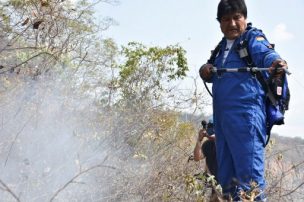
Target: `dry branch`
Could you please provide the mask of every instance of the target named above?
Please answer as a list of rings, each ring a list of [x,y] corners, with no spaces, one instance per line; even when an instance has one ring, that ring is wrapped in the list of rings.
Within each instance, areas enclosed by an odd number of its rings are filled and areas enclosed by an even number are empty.
[[[2,190],[6,191],[10,194],[11,194],[14,199],[16,199],[16,201],[20,202],[20,200],[14,192],[0,179],[0,184],[5,188]]]
[[[117,169],[116,167],[112,166],[111,166],[100,164],[93,166],[82,171],[81,171],[73,177],[60,188],[59,188],[51,198],[50,201],[51,202],[58,196],[58,194],[68,187],[70,184],[75,183],[75,180],[82,175],[91,171],[98,168],[106,168]]]

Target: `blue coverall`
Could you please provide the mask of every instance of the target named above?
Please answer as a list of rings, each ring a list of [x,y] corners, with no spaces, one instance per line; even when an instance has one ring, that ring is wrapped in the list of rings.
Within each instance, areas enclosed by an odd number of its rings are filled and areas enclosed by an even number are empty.
[[[237,197],[237,193],[241,190],[249,190],[251,181],[257,183],[261,190],[265,189],[264,168],[264,146],[266,139],[266,130],[265,93],[259,81],[249,72],[245,73],[224,73],[220,76],[216,75],[212,76],[213,109],[216,140],[216,147],[218,166],[218,179],[223,189],[224,193]],[[256,66],[261,68],[270,67],[273,61],[280,58],[279,54],[275,52],[261,30],[255,30],[248,34],[248,49],[252,59]],[[218,68],[239,68],[248,66],[245,60],[240,58],[237,48],[243,38],[242,36],[235,40],[230,50],[224,63],[222,65],[223,56],[226,45],[226,39],[223,37],[221,49],[213,65]]]

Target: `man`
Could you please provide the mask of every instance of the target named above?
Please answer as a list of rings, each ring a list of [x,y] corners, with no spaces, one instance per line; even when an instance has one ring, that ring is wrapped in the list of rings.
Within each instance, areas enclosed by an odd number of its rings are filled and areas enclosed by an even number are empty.
[[[271,67],[271,71],[279,78],[284,74],[284,71],[273,71],[279,65],[284,68],[288,68],[286,63],[273,48],[264,35],[261,30],[254,29],[247,24],[247,9],[244,0],[221,0],[218,5],[217,20],[219,21],[221,30],[224,36],[220,43],[221,45],[213,63],[203,65],[200,70],[200,76],[205,81],[213,83],[212,89],[213,97],[213,109],[216,140],[216,152],[218,165],[217,178],[222,187],[224,196],[230,196],[235,201],[241,200],[239,195],[249,190],[255,183],[261,191],[254,200],[262,201],[266,200],[263,191],[265,189],[264,168],[264,146],[266,139],[266,111],[265,107],[266,93],[256,77],[251,72],[237,73],[225,73],[219,76],[212,72],[212,67],[221,68],[236,68],[247,67],[249,62],[240,56],[240,47],[243,45],[244,37],[249,39],[245,41],[252,62],[256,67],[263,68]]]
[[[211,175],[215,176],[216,181],[217,179],[217,163],[216,158],[215,137],[213,124],[213,120],[209,120],[208,124],[205,120],[203,121],[202,122],[203,128],[199,131],[196,144],[193,153],[193,160],[195,161],[199,161],[203,159],[205,159],[205,169],[203,175],[204,175],[208,178],[205,178],[205,186],[208,187],[210,186],[212,189],[211,195],[209,200],[212,201],[222,201],[218,199],[220,197],[217,193],[215,189],[215,185],[213,185],[213,182],[208,181],[209,176]]]
[[[204,125],[203,129],[200,130],[198,134],[197,140],[193,153],[193,160],[198,161],[205,158],[206,168],[205,170],[210,174],[215,176],[216,178],[217,170],[216,154],[215,141],[215,137],[212,120],[211,122],[210,119],[208,124],[204,121],[202,121],[203,126]],[[204,140],[205,136],[208,139]]]

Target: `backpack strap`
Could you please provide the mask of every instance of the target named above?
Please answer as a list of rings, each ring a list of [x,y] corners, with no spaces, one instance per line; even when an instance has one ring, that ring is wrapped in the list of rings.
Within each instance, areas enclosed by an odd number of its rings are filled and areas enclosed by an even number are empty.
[[[215,59],[217,55],[221,49],[222,43],[222,41],[220,41],[216,47],[215,48],[215,49],[211,51],[211,55],[209,59],[207,61],[208,64],[214,64],[215,60]]]
[[[241,58],[245,60],[249,68],[250,67],[256,67],[250,55],[248,47],[250,33],[258,29],[252,27],[251,24],[252,23],[249,23],[246,29],[247,30],[242,37],[244,39],[239,43],[238,47],[238,51]],[[270,87],[267,80],[265,78],[260,71],[258,71],[252,72],[254,71],[250,72],[255,76],[260,83],[265,93],[272,105],[276,106],[277,104],[277,100]]]
[[[253,73],[256,77],[258,81],[259,81],[263,88],[263,89],[271,104],[275,106],[277,104],[277,100],[274,95],[272,91],[269,86],[267,81],[260,71],[256,71],[258,72]]]
[[[255,76],[261,85],[264,91],[267,98],[266,103],[267,112],[267,138],[264,146],[265,148],[270,139],[271,131],[272,126],[275,124],[279,125],[284,123],[283,118],[284,120],[283,116],[284,112],[280,113],[278,113],[282,116],[278,119],[276,123],[272,122],[268,120],[269,116],[270,118],[274,114],[270,115],[270,111],[276,111],[281,108],[280,105],[284,100],[280,99],[279,97],[275,95],[270,86],[269,79],[272,79],[272,74],[268,80],[263,76],[262,72],[258,71],[254,72],[250,72]],[[250,25],[252,24],[248,24],[246,31],[243,35],[242,37],[243,39],[238,46],[238,51],[241,58],[245,60],[249,68],[250,67],[256,67],[250,55],[248,47],[250,33],[255,30],[258,30]],[[288,109],[288,105],[289,99],[290,98],[288,98],[287,105],[287,109]],[[273,46],[274,48],[274,44],[270,44]],[[289,91],[288,92],[288,96],[289,97]],[[286,87],[285,85],[282,87]]]

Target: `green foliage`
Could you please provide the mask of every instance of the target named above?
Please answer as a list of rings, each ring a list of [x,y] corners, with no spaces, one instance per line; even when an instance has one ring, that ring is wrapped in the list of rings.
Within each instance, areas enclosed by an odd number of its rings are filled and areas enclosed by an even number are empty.
[[[185,76],[188,69],[187,62],[185,55],[185,50],[178,46],[168,46],[164,48],[156,47],[147,47],[139,43],[134,42],[130,42],[127,47],[123,47],[122,51],[122,55],[126,58],[126,62],[121,66],[121,70],[120,74],[123,81],[131,77],[138,71],[142,71],[147,70],[143,73],[148,73],[152,74],[154,72],[159,78],[163,74],[167,74],[166,76],[171,79],[181,78]]]
[[[194,194],[195,198],[196,196],[196,201],[221,201],[220,199],[222,196],[222,189],[220,185],[218,183],[213,175],[209,175],[208,173],[204,172],[200,172],[194,176],[192,175],[186,175],[185,178],[186,191],[190,194]]]
[[[166,85],[177,79],[182,79],[185,77],[188,70],[187,61],[185,55],[185,50],[178,46],[168,46],[164,48],[158,47],[147,47],[142,44],[134,42],[130,42],[127,46],[123,47],[121,53],[123,58],[123,62],[119,67],[120,69],[119,76],[120,74],[119,83],[123,97],[136,102],[137,104],[145,102],[154,102],[160,99],[162,92],[166,91]]]

